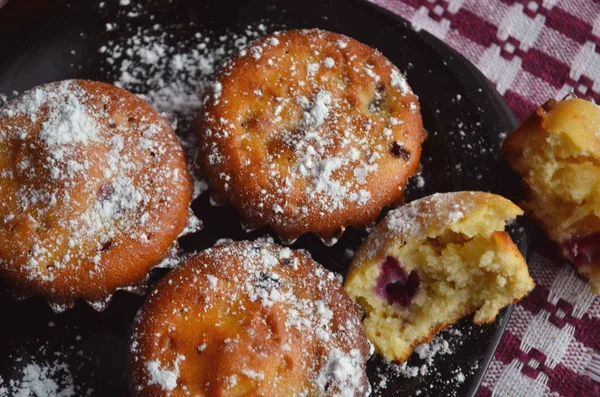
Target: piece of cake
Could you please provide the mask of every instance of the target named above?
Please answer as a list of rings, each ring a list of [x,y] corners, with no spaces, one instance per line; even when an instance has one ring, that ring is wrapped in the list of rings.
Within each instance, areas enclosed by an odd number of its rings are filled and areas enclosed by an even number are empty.
[[[279,32],[255,41],[224,65],[207,97],[199,119],[197,130],[200,139],[199,162],[211,185],[213,202],[236,206],[246,228],[251,229],[270,225],[287,244],[305,233],[312,232],[328,244],[334,244],[348,225],[363,227],[372,225],[383,207],[401,203],[408,178],[417,170],[424,133],[417,99],[400,71],[379,52],[346,36],[314,29]]]
[[[537,110],[516,130],[508,136],[503,145],[505,157],[515,171],[521,176],[526,195],[525,209],[542,227],[548,236],[558,247],[563,256],[576,266],[579,273],[589,279],[592,292],[600,295],[600,108],[591,102],[576,97],[560,101],[551,100]]]
[[[415,346],[429,341],[437,332],[450,326],[463,317],[474,312],[474,323],[481,324],[493,321],[501,308],[523,298],[534,286],[523,257],[504,229],[505,223],[523,213],[518,206],[497,195],[480,192],[458,192],[432,195],[410,203],[390,212],[377,226],[359,249],[353,261],[345,283],[346,291],[364,308],[363,328],[378,352],[388,360],[402,362],[408,359]]]
[[[336,277],[311,259],[308,254],[268,243],[236,242],[221,244],[193,256],[164,278],[149,295],[135,319],[128,363],[129,384],[132,395],[138,397],[157,396],[261,396],[356,397],[368,395],[370,390],[365,369],[369,354],[369,345],[360,324],[361,310],[345,292]]]
[[[177,138],[167,122],[137,96],[109,84],[80,80],[68,80],[39,86],[19,96],[0,109],[0,258],[0,276],[7,281],[17,296],[40,295],[46,298],[56,311],[64,309],[80,297],[99,309],[103,308],[116,289],[135,286],[145,279],[149,271],[165,257],[187,222],[192,188],[185,157]]]

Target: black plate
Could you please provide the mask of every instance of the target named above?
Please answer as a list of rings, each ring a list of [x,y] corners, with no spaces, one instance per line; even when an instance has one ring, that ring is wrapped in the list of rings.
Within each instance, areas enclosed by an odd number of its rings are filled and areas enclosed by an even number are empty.
[[[69,78],[85,78],[114,82],[116,73],[97,50],[108,41],[130,34],[136,27],[160,23],[167,30],[187,38],[199,29],[217,39],[227,29],[237,30],[260,21],[268,21],[268,29],[285,26],[289,28],[318,27],[344,33],[380,50],[403,71],[420,99],[424,121],[430,136],[425,143],[422,160],[425,185],[420,187],[413,180],[407,191],[407,201],[436,192],[463,190],[483,190],[501,194],[516,201],[520,198],[518,183],[501,159],[499,148],[502,134],[510,131],[517,125],[514,116],[488,80],[468,61],[428,33],[415,31],[406,21],[365,1],[355,0],[212,0],[144,1],[143,12],[135,18],[128,17],[116,0],[107,1],[103,7],[91,1],[14,0],[0,11],[0,93],[11,95],[45,82]],[[119,291],[107,310],[99,314],[81,302],[64,314],[54,314],[41,298],[16,303],[5,293],[0,294],[0,302],[5,320],[0,345],[0,376],[5,381],[22,379],[22,370],[29,362],[60,359],[69,365],[80,395],[105,396],[126,396],[124,365],[127,338],[132,319],[143,298]],[[454,353],[436,357],[427,375],[409,378],[393,375],[374,358],[369,368],[373,385],[380,385],[382,373],[390,376],[383,396],[474,396],[513,309],[507,308],[492,325],[474,327],[467,318],[453,328],[461,332],[445,333]],[[236,213],[229,208],[211,208],[206,193],[194,203],[194,209],[206,226],[201,232],[183,239],[182,244],[186,250],[202,249],[225,237],[237,239],[262,237],[269,230],[261,230],[248,234],[242,231]],[[348,264],[346,249],[355,249],[365,235],[361,231],[349,230],[336,246],[328,248],[311,236],[302,237],[294,246],[308,249],[319,262],[331,269],[344,274]],[[522,252],[526,253],[529,227],[519,222],[511,231]],[[116,30],[107,31],[106,22],[117,22]],[[416,356],[408,361],[413,366],[422,363]],[[464,381],[456,381],[459,373],[465,376]],[[155,279],[165,273],[157,271]]]

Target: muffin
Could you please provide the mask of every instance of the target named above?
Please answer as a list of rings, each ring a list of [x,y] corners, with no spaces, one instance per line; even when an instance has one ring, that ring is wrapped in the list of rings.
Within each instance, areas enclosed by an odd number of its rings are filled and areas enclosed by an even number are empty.
[[[571,98],[561,101],[551,100],[537,110],[516,130],[508,136],[503,145],[505,156],[513,169],[521,176],[526,195],[525,209],[542,227],[547,235],[558,247],[563,256],[578,268],[579,273],[589,279],[592,292],[600,295],[600,135],[600,108],[587,100]]]
[[[359,249],[354,259],[345,283],[346,291],[364,308],[363,328],[378,352],[388,360],[402,362],[408,359],[415,346],[429,341],[439,331],[452,325],[459,319],[474,312],[473,323],[480,324],[492,322],[502,307],[522,299],[534,286],[524,259],[504,228],[506,222],[522,213],[519,207],[497,195],[480,192],[458,192],[431,195],[392,211],[381,221]]]
[[[135,319],[128,361],[129,386],[133,396],[314,396],[367,396],[370,389],[365,370],[370,348],[360,325],[360,309],[345,292],[334,275],[316,263],[305,253],[267,243],[238,242],[218,245],[191,257],[162,280],[149,295]]]
[[[206,98],[197,126],[200,143],[198,161],[211,185],[213,203],[236,206],[246,229],[270,225],[285,243],[290,243],[303,234],[311,231],[328,244],[334,244],[348,225],[363,227],[373,225],[383,206],[401,204],[407,179],[418,167],[424,133],[417,98],[398,69],[379,52],[346,36],[315,29],[280,32],[257,40],[225,64]]]
[[[100,310],[116,289],[135,286],[145,279],[149,271],[165,257],[187,222],[192,188],[184,154],[169,124],[147,104],[136,96],[114,86],[98,82],[79,80],[69,80],[42,85],[24,93],[0,109],[0,251],[0,275],[18,296],[40,295],[46,298],[56,311],[68,308],[78,297],[87,301]]]

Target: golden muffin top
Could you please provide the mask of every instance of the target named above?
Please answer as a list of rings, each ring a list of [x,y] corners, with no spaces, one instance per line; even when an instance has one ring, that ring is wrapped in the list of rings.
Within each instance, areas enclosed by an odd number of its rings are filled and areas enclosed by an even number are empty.
[[[244,222],[249,228],[271,225],[284,240],[293,240],[309,230],[326,240],[338,238],[347,225],[365,226],[374,221],[383,206],[401,202],[407,178],[414,173],[419,163],[423,129],[417,98],[398,69],[379,52],[346,36],[330,32],[313,29],[280,32],[257,40],[225,64],[208,96],[199,121],[200,162],[213,187],[213,197],[218,203],[232,204],[240,210]]]
[[[111,85],[91,81],[69,80],[40,86],[22,94],[0,110],[0,252],[0,273],[18,292],[40,294],[57,304],[70,304],[76,297],[97,303],[107,300],[115,289],[140,282],[151,267],[161,260],[186,224],[191,193],[191,184],[184,155],[176,137],[167,122],[138,97]]]
[[[360,325],[361,316],[359,308],[344,291],[335,276],[312,260],[308,254],[271,244],[255,242],[239,242],[220,245],[193,256],[163,279],[141,308],[135,321],[129,360],[131,390],[134,396],[232,396],[251,395],[364,396],[369,389],[365,368],[369,353],[369,346]]]

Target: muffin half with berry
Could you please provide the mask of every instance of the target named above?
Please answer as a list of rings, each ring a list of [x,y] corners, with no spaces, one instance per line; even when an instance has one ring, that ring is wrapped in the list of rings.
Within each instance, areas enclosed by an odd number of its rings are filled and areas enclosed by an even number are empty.
[[[391,361],[403,362],[409,357],[416,345],[427,342],[439,331],[450,326],[466,315],[474,313],[473,322],[477,324],[492,322],[502,308],[523,298],[534,286],[523,257],[504,229],[506,222],[521,214],[520,208],[500,196],[478,191],[436,194],[412,202],[391,212],[381,221],[356,254],[345,283],[346,290],[363,307],[365,314],[363,324],[366,333],[378,352]]]

